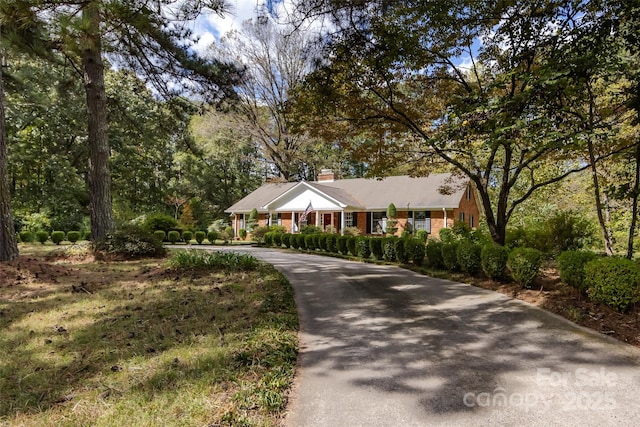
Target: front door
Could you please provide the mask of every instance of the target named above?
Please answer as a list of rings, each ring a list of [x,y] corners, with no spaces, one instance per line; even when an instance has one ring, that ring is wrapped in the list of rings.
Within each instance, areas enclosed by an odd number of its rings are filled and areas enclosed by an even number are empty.
[[[326,230],[329,225],[330,227],[332,220],[332,214],[330,213],[328,214],[324,214],[323,217],[323,221],[324,229]]]

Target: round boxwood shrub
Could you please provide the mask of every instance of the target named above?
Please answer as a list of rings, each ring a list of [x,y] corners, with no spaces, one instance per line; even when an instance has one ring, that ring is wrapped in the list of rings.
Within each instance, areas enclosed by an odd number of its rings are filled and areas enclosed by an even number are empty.
[[[396,262],[396,253],[395,249],[396,243],[397,238],[390,236],[391,237],[386,237],[382,239],[383,258],[387,261],[392,262]]]
[[[27,243],[29,243],[33,241],[33,233],[32,233],[29,231],[23,231],[19,233],[19,236],[22,242]]]
[[[463,272],[474,275],[481,269],[481,246],[471,241],[463,241],[458,246],[456,253],[458,265]]]
[[[167,237],[170,243],[174,244],[179,241],[180,241],[180,234],[179,232],[175,230],[172,230],[167,233]]]
[[[427,230],[416,230],[418,231],[414,234],[416,238],[424,243],[426,243],[429,236],[429,234]]]
[[[279,247],[283,246],[282,245],[282,238],[283,234],[278,232],[275,232],[273,236],[273,242],[274,246]]]
[[[343,255],[347,255],[349,251],[348,244],[348,242],[350,238],[350,236],[342,235],[344,236],[339,236],[337,239],[337,246],[338,252],[342,254]]]
[[[49,237],[49,233],[45,231],[40,231],[36,232],[36,240],[42,244],[45,244]]]
[[[338,253],[339,251],[338,244],[338,240],[339,236],[333,234],[329,234],[326,239],[327,251],[331,253]]]
[[[589,262],[597,258],[597,255],[592,252],[586,251],[565,251],[560,254],[557,260],[560,273],[560,279],[565,283],[583,292],[587,291],[587,287],[585,281],[585,265]]]
[[[418,266],[422,265],[425,257],[425,244],[420,240],[416,238],[410,238],[405,241],[405,251],[408,257],[414,264]]]
[[[161,242],[163,242],[165,239],[166,235],[165,231],[161,230],[155,230],[153,234],[156,239]]]
[[[299,235],[292,234],[290,238],[290,243],[292,248],[297,250],[298,249],[300,248],[298,237]]]
[[[364,259],[369,259],[371,255],[371,246],[369,241],[374,239],[362,236],[364,237],[356,237],[356,248],[357,256]]]
[[[74,244],[78,241],[80,240],[81,234],[79,231],[69,231],[67,234],[67,239],[70,243]]]
[[[488,277],[494,280],[500,280],[504,278],[506,269],[509,251],[506,247],[495,244],[488,244],[483,247],[481,251],[481,265],[484,272]]]
[[[453,241],[447,243],[443,243],[441,247],[442,261],[446,269],[450,271],[455,271],[459,270],[459,266],[457,258],[457,249],[460,243]]]
[[[273,245],[274,235],[276,233],[272,232],[268,232],[264,234],[264,244],[267,246],[271,246]]]
[[[396,239],[395,244],[395,254],[398,261],[405,264],[409,263],[410,259],[409,253],[407,251],[406,245],[410,238],[402,238],[400,239]]]
[[[242,240],[246,240],[248,234],[246,229],[243,228],[239,230],[239,236]]]
[[[155,214],[148,215],[145,220],[143,225],[146,229],[150,231],[161,230],[167,233],[171,230],[177,227],[178,223],[172,216],[160,213],[153,213]]]
[[[207,233],[207,239],[211,244],[215,244],[216,240],[218,240],[219,236],[219,234],[217,231],[213,230]]]
[[[316,249],[317,235],[311,234],[307,234],[305,235],[304,236],[304,242],[306,250],[313,251],[317,250]]]
[[[204,231],[196,231],[194,234],[195,239],[198,244],[200,245],[205,240],[206,234]]]
[[[509,254],[507,263],[512,277],[516,282],[526,288],[531,288],[539,272],[542,261],[542,254],[539,250],[531,248],[514,248]]]
[[[357,243],[358,237],[356,236],[349,235],[344,237],[348,237],[347,242],[347,247],[348,253],[352,256],[358,256],[357,251]]]
[[[382,238],[370,238],[369,241],[371,255],[373,255],[374,259],[378,260],[382,260],[384,255],[383,251],[383,247],[382,244],[383,240]]]
[[[296,242],[299,249],[304,250],[306,249],[305,239],[306,235],[300,234],[296,234],[298,235],[295,235]]]
[[[327,239],[328,235],[326,234],[316,234],[316,242],[315,242],[317,249],[319,249],[322,251],[327,251]]]
[[[290,248],[291,246],[291,236],[293,236],[289,233],[286,233],[282,235],[282,243],[286,248]]]
[[[65,236],[65,232],[63,231],[53,231],[51,234],[51,239],[54,244],[58,245],[64,240]]]
[[[192,232],[187,230],[182,233],[182,238],[185,242],[185,243],[189,244],[193,237],[193,233]]]
[[[622,313],[626,312],[634,305],[640,301],[640,270],[638,264],[634,261],[622,258],[601,258],[590,261],[586,264],[584,269],[586,282],[589,296],[595,301],[604,303]]]
[[[443,243],[435,240],[430,240],[426,245],[425,251],[426,253],[427,263],[430,268],[440,269],[444,268],[444,264],[442,254],[442,247]]]

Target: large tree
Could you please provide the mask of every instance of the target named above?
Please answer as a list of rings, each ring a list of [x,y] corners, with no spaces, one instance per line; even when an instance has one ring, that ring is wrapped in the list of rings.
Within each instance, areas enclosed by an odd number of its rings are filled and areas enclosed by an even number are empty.
[[[108,1],[90,0],[82,2],[68,1],[34,1],[18,0],[10,3],[24,17],[47,29],[50,49],[61,53],[83,79],[86,96],[89,161],[88,181],[90,196],[91,231],[94,239],[103,238],[114,226],[111,202],[111,176],[109,166],[110,149],[109,145],[107,108],[104,75],[104,59],[107,55],[115,64],[129,68],[155,86],[158,94],[170,96],[189,88],[217,100],[232,93],[234,67],[215,60],[206,61],[194,54],[191,48],[194,41],[187,24],[206,8],[222,14],[226,6],[223,1],[202,2],[198,0],[187,1],[159,0]]]
[[[429,173],[431,163],[446,163],[474,182],[493,240],[504,245],[507,225],[515,210],[537,190],[588,167],[575,153],[583,147],[584,129],[562,124],[550,101],[568,89],[566,83],[579,63],[570,63],[563,52],[580,35],[599,25],[601,17],[609,12],[605,3],[541,0],[532,2],[420,1],[394,2],[381,1],[351,2],[317,0],[298,4],[303,19],[321,16],[331,18],[330,33],[325,37],[326,59],[309,81],[309,91],[301,99],[301,108],[319,117],[335,120],[330,128],[323,119],[323,131],[331,130],[333,139],[339,135],[362,134],[368,137],[352,149],[368,154],[381,173],[399,162],[415,164],[415,174]],[[606,129],[606,121],[596,121],[591,128]]]

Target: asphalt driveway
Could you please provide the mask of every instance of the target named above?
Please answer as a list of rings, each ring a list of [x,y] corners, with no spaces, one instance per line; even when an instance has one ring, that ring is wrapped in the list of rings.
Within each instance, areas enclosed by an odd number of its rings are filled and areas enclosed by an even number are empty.
[[[503,295],[464,284],[426,277],[396,267],[344,261],[334,258],[257,248],[242,248],[275,266],[285,274],[294,287],[301,321],[299,368],[286,421],[287,426],[418,426],[446,425],[457,426],[535,425],[556,426],[640,426],[640,350],[577,326],[554,315]]]

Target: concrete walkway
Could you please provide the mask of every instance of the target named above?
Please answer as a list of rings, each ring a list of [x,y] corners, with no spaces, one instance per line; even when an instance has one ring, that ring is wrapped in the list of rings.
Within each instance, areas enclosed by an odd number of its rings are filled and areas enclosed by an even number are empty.
[[[274,265],[285,274],[294,287],[301,321],[299,369],[292,394],[286,426],[495,426],[499,425],[538,426],[640,426],[640,350],[577,326],[556,316],[501,294],[458,283],[421,276],[400,268],[344,261],[334,258],[255,248],[232,248],[248,252]]]

